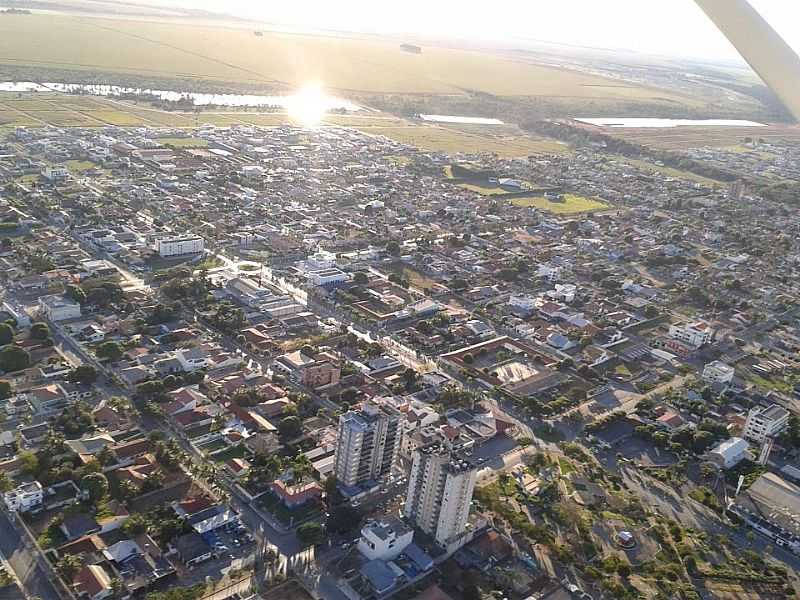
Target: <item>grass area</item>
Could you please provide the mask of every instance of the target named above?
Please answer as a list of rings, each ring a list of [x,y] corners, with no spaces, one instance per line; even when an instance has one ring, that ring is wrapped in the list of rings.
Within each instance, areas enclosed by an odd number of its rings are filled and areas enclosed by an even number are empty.
[[[534,154],[563,153],[567,151],[567,147],[550,140],[525,136],[503,137],[482,136],[448,128],[426,125],[410,125],[406,126],[380,127],[355,127],[367,133],[385,136],[398,142],[419,148],[424,151],[468,154],[491,153],[508,158],[523,157]]]
[[[486,196],[501,195],[509,193],[509,192],[499,187],[491,187],[473,184],[463,183],[459,183],[458,186],[468,190],[473,191],[482,195]]]
[[[564,194],[561,202],[554,202],[540,196],[523,197],[515,198],[511,201],[514,206],[527,208],[531,207],[551,212],[555,214],[572,214],[605,210],[610,206],[600,201],[572,194]]]
[[[213,269],[219,267],[223,265],[223,261],[216,256],[211,255],[206,258],[197,265],[197,270],[208,270]]]
[[[716,180],[698,175],[688,171],[665,166],[657,165],[647,161],[619,156],[614,158],[616,160],[627,163],[642,170],[659,173],[667,177],[686,180],[710,186],[720,186],[724,184]]]
[[[563,475],[567,475],[570,473],[575,472],[575,468],[569,460],[563,456],[559,456],[558,461],[561,472]]]
[[[204,148],[208,146],[207,140],[193,137],[163,137],[156,139],[163,145],[175,148]]]
[[[412,286],[422,290],[430,288],[436,284],[437,282],[416,270],[405,265],[396,264],[390,266],[387,270],[400,276],[409,282]]]
[[[231,447],[226,450],[213,455],[211,458],[216,462],[220,463],[224,463],[231,459],[238,458],[243,458],[246,452],[244,447],[241,445]]]
[[[241,264],[238,267],[240,271],[249,272],[253,272],[261,270],[261,265],[249,263]]]
[[[324,81],[329,88],[378,93],[461,94],[466,89],[498,95],[561,97],[580,99],[642,100],[654,103],[693,104],[685,97],[668,91],[567,69],[542,66],[523,59],[518,54],[425,46],[421,56],[401,51],[396,41],[340,35],[316,36],[265,31],[256,37],[251,29],[206,23],[183,23],[176,20],[130,20],[80,17],[49,14],[4,15],[0,24],[0,62],[17,66],[26,64],[94,73],[139,73],[167,77],[200,78],[207,80],[242,82],[284,82],[292,88],[310,81]]]
[[[141,126],[150,125],[151,123],[140,116],[120,110],[91,111],[91,116],[104,122],[110,125],[125,127],[126,126]]]
[[[92,169],[96,167],[95,163],[88,161],[74,160],[70,160],[65,163],[67,167],[72,174],[78,173]]]
[[[786,378],[782,376],[776,376],[769,378],[764,377],[748,370],[746,377],[747,381],[763,389],[791,395],[794,389],[794,384]]]

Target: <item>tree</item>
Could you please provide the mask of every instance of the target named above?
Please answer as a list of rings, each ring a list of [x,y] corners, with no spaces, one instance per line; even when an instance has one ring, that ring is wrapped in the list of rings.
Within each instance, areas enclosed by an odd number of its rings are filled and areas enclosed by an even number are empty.
[[[72,284],[66,286],[65,295],[68,299],[69,298],[82,305],[86,303],[87,299],[87,296],[83,289],[80,286]]]
[[[93,383],[97,380],[98,374],[97,370],[92,365],[82,364],[77,367],[68,375],[68,379],[73,382],[89,385]]]
[[[109,487],[107,478],[101,473],[91,473],[81,478],[81,489],[88,493],[89,499],[90,502],[95,505],[108,493]]]
[[[0,400],[4,400],[10,397],[13,393],[13,389],[10,381],[0,380]]]
[[[631,568],[629,564],[621,562],[617,567],[617,574],[624,579],[627,579],[631,574]]]
[[[7,372],[13,372],[25,369],[29,367],[31,363],[31,358],[29,353],[25,350],[17,346],[9,345],[0,350],[0,370]]]
[[[325,530],[321,525],[315,522],[308,522],[301,525],[297,529],[297,539],[305,546],[317,545],[323,542],[325,538]]]
[[[56,564],[56,569],[63,579],[71,583],[82,567],[82,560],[78,554],[65,553],[58,561]]]
[[[397,256],[399,255],[401,250],[398,242],[394,241],[389,241],[385,247],[387,252],[392,255]]]
[[[49,338],[51,334],[50,329],[48,324],[43,322],[37,322],[32,325],[30,329],[30,336],[32,339],[43,340]]]
[[[0,323],[0,346],[3,346],[12,343],[14,338],[14,330],[12,326],[7,323]]]
[[[4,472],[0,472],[0,492],[4,493],[12,489],[13,489],[14,485],[12,479]]]
[[[342,534],[352,531],[357,530],[361,524],[362,516],[357,509],[348,504],[343,504],[330,511],[329,516],[326,521],[326,526],[327,530]]]
[[[148,528],[148,518],[142,513],[134,513],[122,524],[122,531],[127,535],[131,537],[147,532]]]
[[[96,354],[99,358],[108,360],[114,362],[120,359],[123,353],[121,346],[115,342],[110,341],[104,343],[97,347]]]
[[[369,279],[366,273],[360,271],[355,273],[353,278],[353,282],[360,285],[368,284]]]
[[[299,417],[295,416],[288,416],[281,420],[278,425],[278,429],[281,436],[287,438],[292,439],[298,437],[302,431],[302,423]]]

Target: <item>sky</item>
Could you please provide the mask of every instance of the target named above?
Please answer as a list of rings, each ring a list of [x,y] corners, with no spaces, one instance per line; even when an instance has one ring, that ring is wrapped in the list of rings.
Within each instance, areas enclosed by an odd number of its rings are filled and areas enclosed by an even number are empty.
[[[261,19],[277,24],[387,34],[414,34],[461,39],[522,43],[526,40],[551,42],[599,48],[621,49],[660,55],[729,60],[739,59],[736,52],[692,0],[491,0],[301,0],[143,0],[148,3],[196,8]],[[749,0],[794,49],[800,51],[800,0]]]

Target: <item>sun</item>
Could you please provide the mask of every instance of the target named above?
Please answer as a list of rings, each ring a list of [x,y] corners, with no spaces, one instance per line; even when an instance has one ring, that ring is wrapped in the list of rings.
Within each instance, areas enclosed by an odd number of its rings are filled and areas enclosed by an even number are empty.
[[[312,127],[317,125],[321,122],[327,111],[327,99],[320,84],[307,84],[295,94],[289,97],[287,104],[287,110],[290,118],[305,127]]]

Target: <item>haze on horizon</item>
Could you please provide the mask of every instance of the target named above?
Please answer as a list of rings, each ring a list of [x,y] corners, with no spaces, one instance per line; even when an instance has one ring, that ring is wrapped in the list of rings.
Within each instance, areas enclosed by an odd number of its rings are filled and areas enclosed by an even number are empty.
[[[143,4],[199,9],[260,20],[278,25],[382,34],[403,34],[487,42],[544,42],[679,57],[742,62],[737,52],[692,0],[535,0],[526,2],[519,0],[496,0],[491,5],[475,0],[408,0],[401,5],[362,0],[340,0],[334,3],[324,0],[263,1],[259,0],[137,0]],[[800,3],[793,0],[749,0],[752,4],[796,51],[800,51]]]

